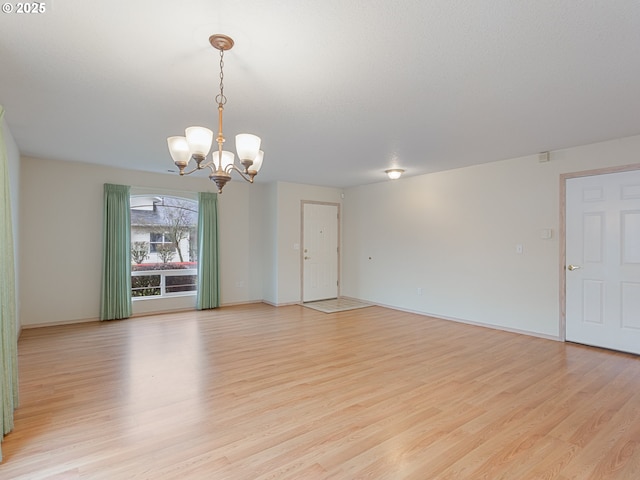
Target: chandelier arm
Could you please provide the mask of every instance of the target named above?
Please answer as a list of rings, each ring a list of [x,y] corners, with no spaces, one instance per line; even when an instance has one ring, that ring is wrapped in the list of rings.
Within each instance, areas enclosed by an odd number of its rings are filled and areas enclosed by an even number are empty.
[[[181,170],[180,173],[181,176],[188,175],[203,169],[207,167],[211,167],[212,163],[211,161],[204,164],[199,164],[194,168],[192,170],[188,171]]]
[[[211,170],[212,174],[215,174],[217,170],[216,167],[214,160],[207,162],[206,164],[201,167],[204,168],[208,168]]]
[[[233,170],[237,172],[243,179],[250,183],[253,183],[253,180],[256,174],[252,174],[250,173],[246,174],[234,164],[232,164],[227,167],[227,173],[229,173]]]

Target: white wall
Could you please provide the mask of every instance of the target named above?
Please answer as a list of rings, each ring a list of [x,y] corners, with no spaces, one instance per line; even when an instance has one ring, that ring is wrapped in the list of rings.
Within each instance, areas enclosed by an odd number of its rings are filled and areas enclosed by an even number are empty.
[[[262,226],[254,211],[255,207],[260,204],[263,196],[263,187],[259,184],[251,185],[240,179],[227,184],[218,199],[219,225],[219,249],[222,260],[220,266],[221,298],[223,304],[229,304],[256,301],[261,301],[263,297],[262,286],[261,244],[259,239],[264,235],[261,231]]]
[[[273,305],[277,304],[278,293],[277,267],[278,255],[277,248],[278,244],[277,237],[277,228],[278,224],[277,205],[278,186],[277,183],[272,183],[266,186],[263,207],[264,236],[263,241],[264,247],[263,251],[264,255],[263,262],[263,290],[265,302]]]
[[[20,307],[19,296],[20,290],[19,286],[20,274],[20,264],[19,260],[20,250],[19,236],[20,220],[19,214],[20,202],[20,154],[17,146],[4,117],[0,124],[5,145],[7,157],[10,192],[10,197],[12,216],[12,225],[14,241],[14,256],[16,279],[16,305],[17,327],[19,332],[20,326]]]
[[[640,136],[618,140],[552,152],[550,163],[539,163],[537,156],[512,159],[466,168],[347,189],[344,202],[343,295],[416,312],[557,338],[559,334],[559,174],[640,162]],[[548,228],[554,229],[552,240],[541,239],[541,231]],[[516,254],[517,244],[523,245],[523,254]]]
[[[206,176],[183,177],[117,169],[92,165],[22,157],[21,161],[20,224],[20,283],[21,317],[23,326],[32,326],[98,319],[100,303],[103,188],[104,182],[160,189],[166,193],[185,191],[215,191],[215,187]],[[253,301],[262,299],[262,284],[261,271],[252,269],[246,259],[247,251],[256,248],[258,234],[250,235],[252,214],[249,201],[255,194],[248,191],[259,187],[241,182],[233,182],[227,186],[219,199],[221,270],[221,300],[223,304]],[[134,301],[134,315],[160,311],[193,308],[196,297],[180,297],[176,298]],[[236,288],[236,280],[244,282],[244,288]]]

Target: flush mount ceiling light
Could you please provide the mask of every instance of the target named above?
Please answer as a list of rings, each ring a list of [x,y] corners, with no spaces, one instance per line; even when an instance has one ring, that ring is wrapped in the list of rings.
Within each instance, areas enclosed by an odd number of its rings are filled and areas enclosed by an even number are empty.
[[[218,193],[222,193],[222,189],[231,178],[231,172],[235,171],[251,184],[262,165],[264,153],[260,148],[261,139],[255,135],[249,134],[242,134],[236,135],[236,148],[242,169],[235,165],[233,152],[223,151],[223,144],[225,140],[222,130],[223,120],[223,110],[227,100],[224,94],[223,80],[224,52],[232,48],[235,42],[229,37],[221,34],[215,34],[209,37],[210,44],[216,49],[220,51],[220,75],[219,94],[215,97],[218,105],[218,132],[216,139],[218,146],[217,152],[213,152],[211,161],[204,162],[211,149],[213,140],[213,132],[208,128],[196,126],[187,128],[184,136],[172,136],[167,139],[169,150],[175,164],[179,169],[179,175],[187,175],[208,167],[211,171],[209,178],[218,186]],[[196,164],[194,169],[190,171],[184,171],[192,158]]]
[[[385,170],[385,172],[389,178],[390,179],[394,180],[399,179],[404,172],[405,171],[404,169],[396,168],[391,168],[393,169],[389,169]]]

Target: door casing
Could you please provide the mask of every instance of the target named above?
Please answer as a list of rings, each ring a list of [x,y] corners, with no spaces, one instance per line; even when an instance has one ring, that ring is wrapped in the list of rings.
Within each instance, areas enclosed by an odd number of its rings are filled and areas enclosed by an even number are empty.
[[[559,304],[560,308],[559,317],[559,339],[564,342],[566,338],[566,247],[566,185],[568,179],[582,177],[640,170],[640,164],[632,164],[623,166],[613,167],[560,174],[560,193],[559,197],[560,201],[559,252],[559,275],[560,281]]]

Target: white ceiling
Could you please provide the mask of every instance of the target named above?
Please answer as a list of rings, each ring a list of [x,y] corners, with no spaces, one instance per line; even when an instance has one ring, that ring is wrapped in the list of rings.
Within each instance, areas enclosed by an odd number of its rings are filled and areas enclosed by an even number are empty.
[[[265,163],[257,181],[277,180],[340,187],[384,181],[383,169],[398,165],[414,175],[640,134],[640,2],[636,0],[291,0],[110,0],[46,0],[46,14],[0,14],[0,102],[6,109],[6,119],[23,155],[100,164],[162,173],[173,167],[165,139],[196,123],[217,129],[218,52],[207,43],[211,33],[229,34],[237,43],[225,56],[225,136],[232,151],[234,134],[247,131],[262,136]]]

